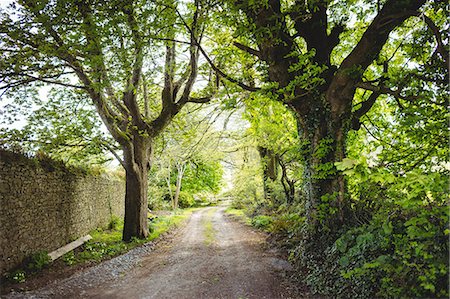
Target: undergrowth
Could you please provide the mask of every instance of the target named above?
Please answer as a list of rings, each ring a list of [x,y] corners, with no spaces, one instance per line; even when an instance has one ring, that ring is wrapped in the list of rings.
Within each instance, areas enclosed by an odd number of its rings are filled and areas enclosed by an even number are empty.
[[[168,215],[163,215],[155,217],[150,217],[149,224],[149,236],[145,239],[139,239],[135,238],[130,242],[126,242],[122,241],[123,220],[113,216],[106,229],[98,229],[90,233],[92,239],[88,241],[81,246],[67,253],[61,257],[62,261],[68,266],[95,262],[96,263],[125,253],[134,248],[158,238],[163,234],[180,225],[195,209],[187,209],[183,210],[179,210]],[[43,269],[51,265],[51,260],[46,251],[39,251],[29,257],[22,266],[17,268],[6,274],[6,278],[11,282],[16,283],[20,283],[25,282],[27,278],[36,275]]]
[[[370,168],[361,161],[356,161],[344,168],[349,190],[348,201],[351,205],[344,226],[328,228],[328,232],[324,230],[308,239],[305,229],[306,225],[302,203],[274,205],[262,200],[256,203],[244,205],[245,210],[227,209],[228,213],[245,217],[248,223],[271,234],[273,239],[290,252],[290,259],[301,273],[307,273],[302,279],[310,288],[313,293],[319,293],[336,298],[448,298],[449,290],[448,274],[449,270],[448,240],[449,236],[448,181],[443,178],[441,173],[434,173],[416,169],[402,175],[393,174],[382,168]]]
[[[63,258],[67,265],[81,263],[92,261],[101,261],[125,253],[130,250],[143,244],[158,238],[164,233],[177,226],[191,214],[192,210],[181,210],[169,215],[164,215],[152,218],[149,222],[149,236],[145,239],[141,239],[133,238],[130,243],[122,241],[122,237],[123,221],[119,219],[114,218],[109,225],[107,230],[103,230],[99,229],[91,233],[92,239],[87,242],[82,246],[80,251],[70,252],[66,254]]]

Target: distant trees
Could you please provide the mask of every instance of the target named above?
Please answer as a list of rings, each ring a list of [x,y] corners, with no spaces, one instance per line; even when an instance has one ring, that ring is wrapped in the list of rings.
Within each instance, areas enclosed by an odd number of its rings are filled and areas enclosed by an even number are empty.
[[[158,139],[155,155],[158,159],[151,174],[150,181],[150,186],[164,191],[158,191],[159,197],[163,198],[169,195],[172,209],[179,209],[180,203],[181,190],[185,191],[183,195],[186,196],[195,194],[202,192],[213,194],[218,192],[222,184],[222,168],[220,161],[222,155],[220,149],[222,142],[220,139],[220,132],[216,132],[212,127],[210,116],[200,110],[183,113],[169,125],[164,135]],[[158,201],[158,198],[154,198],[153,201]]]

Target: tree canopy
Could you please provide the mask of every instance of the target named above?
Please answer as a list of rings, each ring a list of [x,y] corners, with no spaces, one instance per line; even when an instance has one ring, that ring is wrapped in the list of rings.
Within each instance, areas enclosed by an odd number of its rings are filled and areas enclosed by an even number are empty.
[[[315,0],[276,0],[108,1],[21,0],[0,11],[0,92],[14,104],[4,108],[7,123],[24,111],[28,116],[28,124],[21,129],[2,128],[2,145],[12,147],[19,145],[28,150],[39,149],[66,160],[73,159],[90,163],[104,161],[104,150],[112,151],[125,170],[127,187],[124,240],[147,237],[147,199],[170,198],[175,209],[179,198],[205,191],[218,192],[223,164],[231,165],[234,185],[230,193],[235,205],[266,224],[288,249],[298,268],[308,272],[307,281],[313,290],[337,297],[444,297],[448,295],[448,200],[447,179],[449,172],[448,125],[449,39],[448,2],[423,0],[343,1]],[[202,108],[213,100],[214,119],[222,109],[241,114],[246,126],[221,133],[210,128],[211,123],[199,121],[212,115]],[[45,102],[38,97],[39,88],[54,85]],[[100,129],[100,120],[107,129]]]

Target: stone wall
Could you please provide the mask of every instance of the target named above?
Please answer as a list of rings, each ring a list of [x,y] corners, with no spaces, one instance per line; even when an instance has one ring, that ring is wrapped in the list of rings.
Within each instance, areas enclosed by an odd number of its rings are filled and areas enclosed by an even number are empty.
[[[124,180],[117,177],[108,176],[104,174],[96,176],[84,174],[80,171],[70,170],[56,163],[47,161],[39,161],[0,150],[0,271],[2,275],[7,271],[22,263],[27,256],[42,250],[50,252],[88,233],[95,228],[107,226],[113,214],[123,218],[125,185]]]

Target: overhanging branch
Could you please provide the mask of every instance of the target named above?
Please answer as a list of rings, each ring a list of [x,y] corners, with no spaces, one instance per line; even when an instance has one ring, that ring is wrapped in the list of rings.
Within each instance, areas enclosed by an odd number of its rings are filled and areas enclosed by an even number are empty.
[[[439,52],[447,67],[447,71],[450,72],[449,57],[449,53],[446,48],[442,40],[442,36],[440,31],[439,29],[433,21],[433,20],[428,17],[424,14],[417,14],[417,16],[423,18],[424,21],[435,37],[437,44],[437,51]]]
[[[234,47],[235,46],[241,50],[242,50],[252,55],[256,56],[261,59],[262,59],[262,56],[260,51],[247,46],[235,41],[233,43]]]
[[[194,33],[190,27],[186,22],[178,10],[175,8],[176,11],[181,20],[182,20],[183,24],[189,32],[194,38],[191,40],[198,48],[201,53],[207,61],[208,63],[211,67],[217,74],[231,82],[236,84],[240,87],[246,90],[254,92],[260,90],[260,88],[247,85],[245,83],[241,82],[238,80],[223,72],[220,68],[216,66],[212,60],[206,52],[202,47],[199,42],[195,37]]]
[[[401,99],[411,101],[415,100],[419,97],[415,96],[405,96],[401,95],[402,90],[400,88],[396,90],[393,90],[387,87],[380,85],[374,85],[370,83],[365,82],[361,82],[356,84],[356,87],[359,88],[366,90],[372,91],[381,94],[385,94],[393,96],[396,99]],[[399,103],[401,108],[403,108],[400,103]]]
[[[188,98],[187,102],[194,103],[208,103],[210,100],[211,102],[212,96],[207,96],[209,97],[194,98],[196,97],[189,97],[189,100]]]
[[[353,113],[352,118],[352,129],[355,130],[359,130],[361,124],[360,120],[362,116],[366,114],[372,107],[375,103],[377,99],[380,95],[381,93],[378,91],[373,91],[372,93],[366,101],[362,102],[361,107]]]

